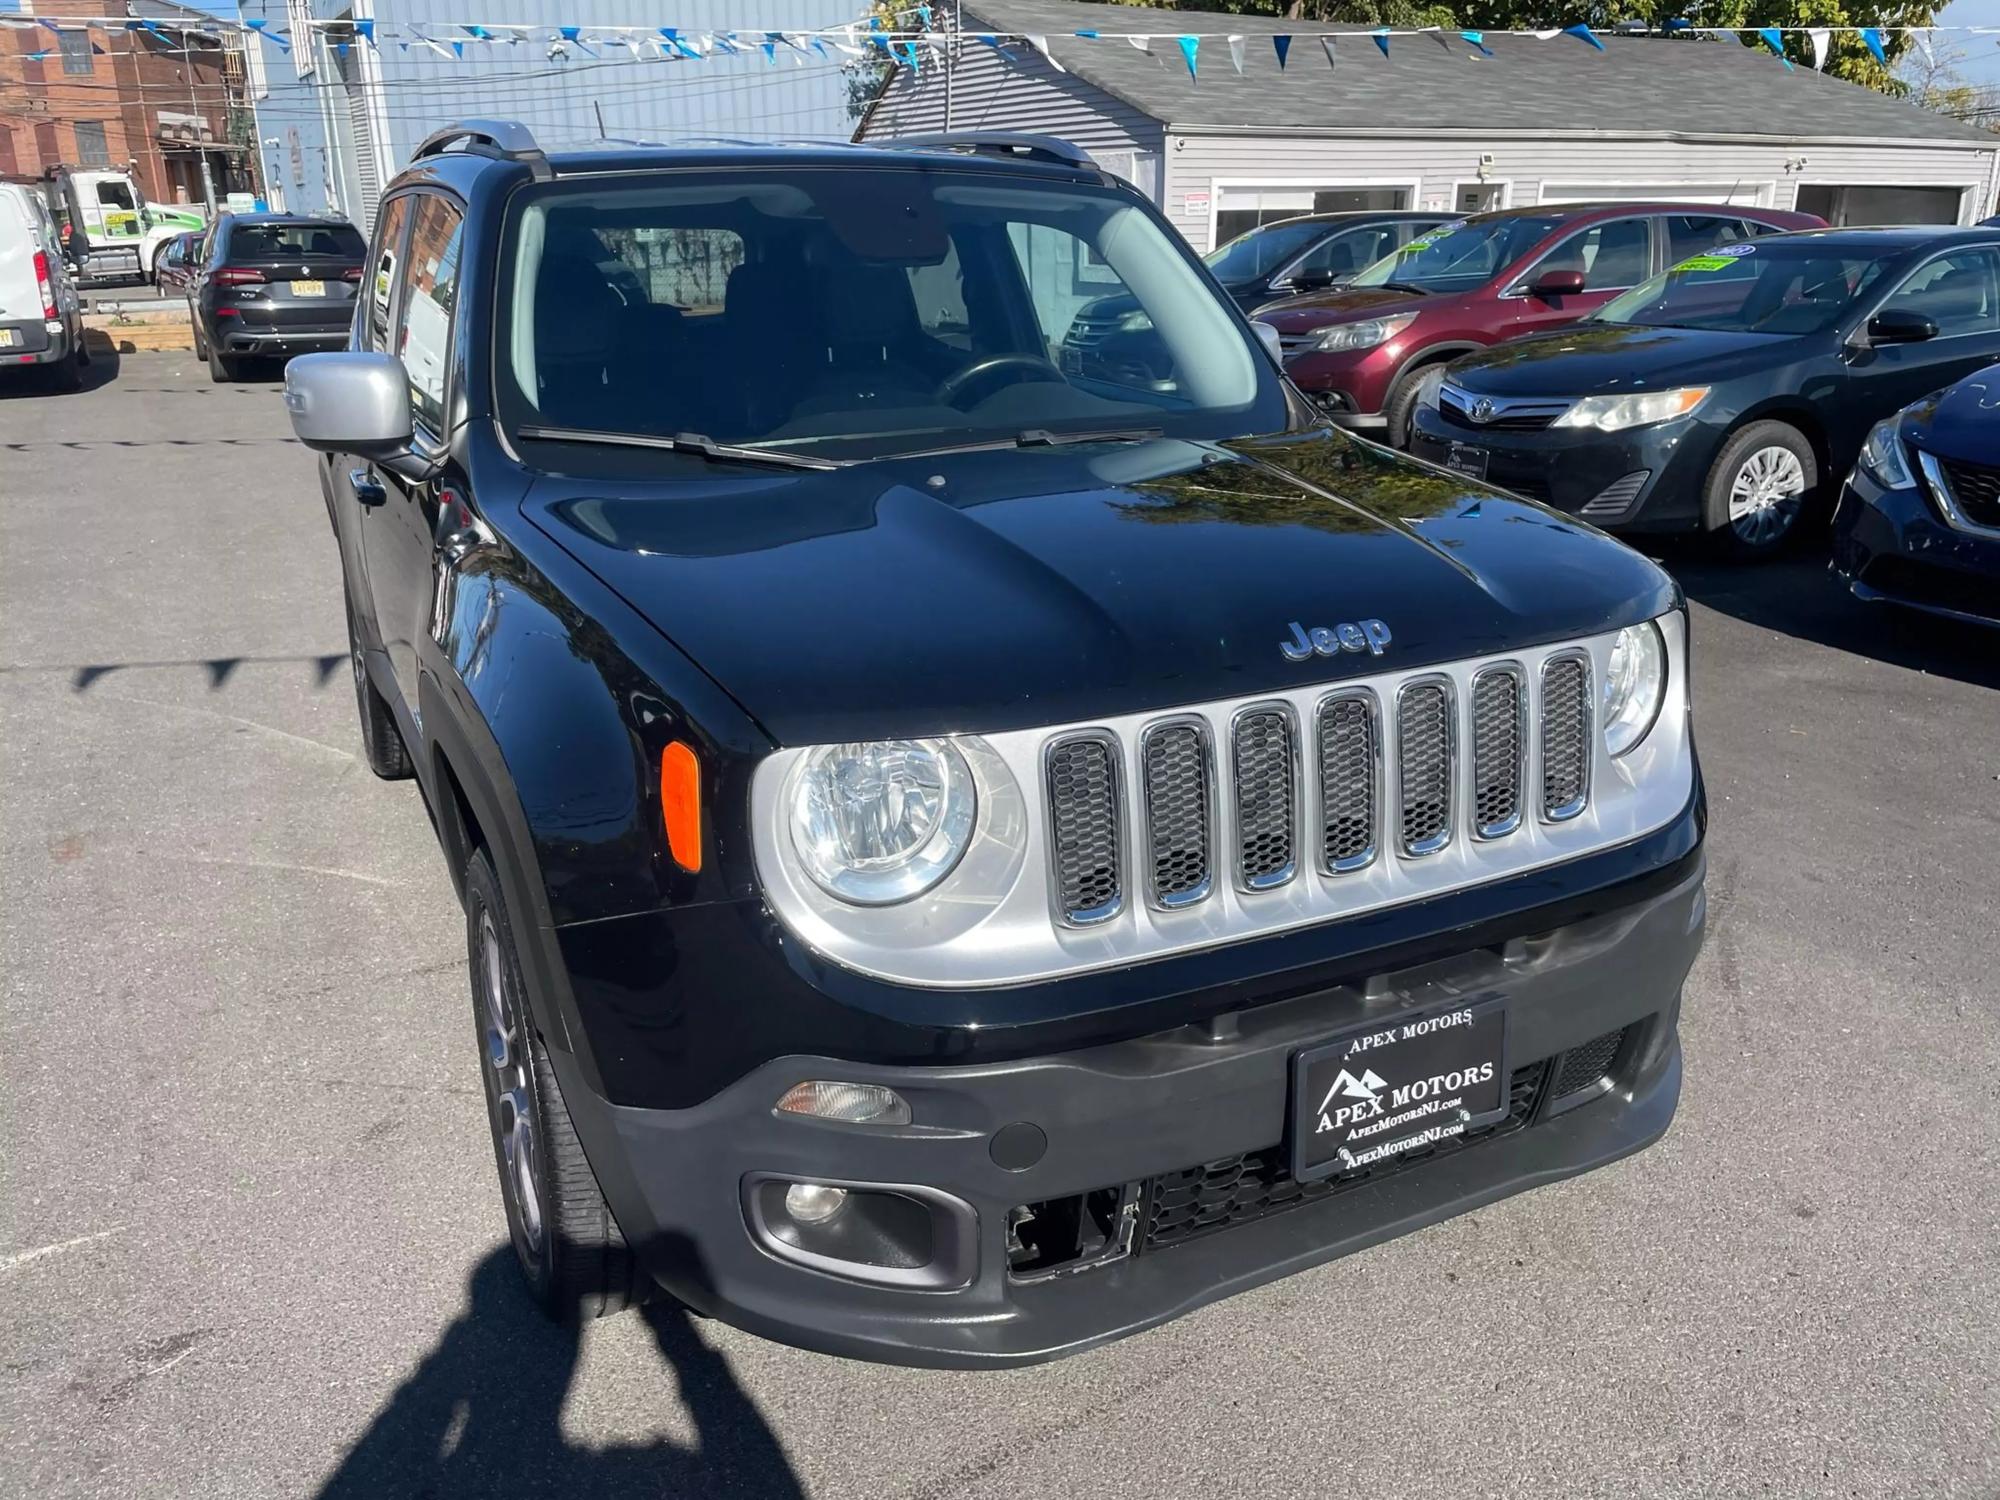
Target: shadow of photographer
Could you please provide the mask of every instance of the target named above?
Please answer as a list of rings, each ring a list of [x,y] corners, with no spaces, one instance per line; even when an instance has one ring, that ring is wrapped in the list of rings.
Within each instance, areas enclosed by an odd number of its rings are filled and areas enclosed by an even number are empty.
[[[320,1489],[320,1500],[357,1500],[406,1495],[434,1500],[478,1496],[707,1497],[723,1493],[761,1497],[802,1497],[804,1493],[776,1437],[721,1356],[703,1340],[687,1314],[663,1296],[642,1311],[698,1436],[693,1447],[664,1440],[596,1447],[574,1445],[561,1430],[561,1412],[581,1351],[581,1329],[548,1321],[533,1306],[520,1286],[512,1251],[504,1245],[485,1257],[469,1278],[469,1302]]]

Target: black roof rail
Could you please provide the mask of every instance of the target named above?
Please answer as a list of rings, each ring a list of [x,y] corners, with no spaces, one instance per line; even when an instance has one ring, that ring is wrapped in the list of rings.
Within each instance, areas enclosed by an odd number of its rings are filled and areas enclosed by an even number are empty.
[[[1005,132],[955,131],[905,135],[869,141],[862,144],[892,149],[954,151],[1041,161],[1097,173],[1102,170],[1085,150],[1061,139],[1045,135]]]
[[[474,118],[455,122],[429,134],[411,155],[414,162],[456,149],[504,160],[518,161],[528,165],[536,180],[548,180],[554,175],[547,158],[530,130],[521,122]]]

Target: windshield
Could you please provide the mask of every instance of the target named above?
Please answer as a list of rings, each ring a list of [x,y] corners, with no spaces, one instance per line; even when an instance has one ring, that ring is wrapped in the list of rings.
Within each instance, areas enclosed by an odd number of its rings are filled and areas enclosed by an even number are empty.
[[[509,426],[659,437],[697,434],[716,443],[836,459],[866,458],[1052,433],[1149,431],[1212,439],[1283,428],[1287,409],[1275,371],[1199,274],[1185,245],[1123,191],[942,167],[901,166],[662,174],[622,186],[560,181],[517,197],[502,254],[497,406]]]
[[[1336,226],[1313,220],[1294,220],[1253,229],[1210,252],[1204,259],[1216,278],[1225,285],[1235,286],[1265,278]]]
[[[275,224],[238,224],[231,229],[228,244],[228,258],[231,263],[319,258],[358,262],[366,256],[365,243],[353,225],[341,222]]]
[[[1817,333],[1830,329],[1877,279],[1893,255],[1831,246],[1810,238],[1793,241],[1768,238],[1722,246],[1687,259],[1612,301],[1594,315],[1594,321],[1615,324],[1790,335]]]
[[[1558,225],[1555,217],[1510,217],[1454,222],[1429,230],[1360,272],[1349,285],[1359,287],[1404,286],[1440,293],[1468,291],[1484,284],[1516,261]]]

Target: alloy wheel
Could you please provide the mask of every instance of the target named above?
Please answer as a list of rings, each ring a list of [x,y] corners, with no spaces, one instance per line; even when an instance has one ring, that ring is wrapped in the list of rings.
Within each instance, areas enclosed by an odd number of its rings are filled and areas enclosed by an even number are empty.
[[[1738,468],[1729,492],[1730,526],[1739,540],[1750,547],[1769,547],[1789,531],[1800,512],[1806,487],[1805,469],[1798,456],[1786,446],[1774,445],[1755,450]]]
[[[528,1258],[539,1261],[543,1254],[544,1229],[535,1121],[530,1092],[525,1033],[505,986],[504,952],[490,911],[481,915],[477,980],[481,1001],[481,1040],[485,1066],[489,1074],[491,1122],[500,1154],[507,1191],[514,1200]]]

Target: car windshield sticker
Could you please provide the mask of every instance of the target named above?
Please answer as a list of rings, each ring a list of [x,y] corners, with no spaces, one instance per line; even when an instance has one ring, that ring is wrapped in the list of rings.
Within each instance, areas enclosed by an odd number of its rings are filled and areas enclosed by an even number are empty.
[[[1730,268],[1735,263],[1730,259],[1714,255],[1701,255],[1687,259],[1671,268],[1672,273],[1691,272],[1712,272]]]
[[[1411,255],[1429,248],[1464,225],[1465,221],[1455,221],[1447,224],[1440,225],[1408,242],[1399,252],[1404,255]]]
[[[1714,256],[1730,258],[1738,258],[1754,254],[1757,247],[1744,241],[1715,247],[1708,253]]]

